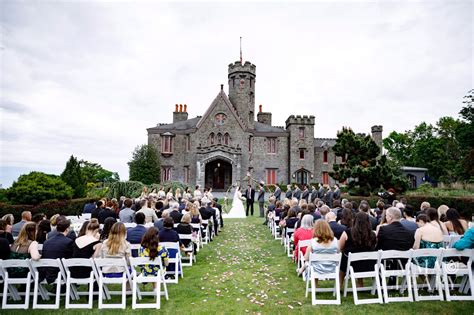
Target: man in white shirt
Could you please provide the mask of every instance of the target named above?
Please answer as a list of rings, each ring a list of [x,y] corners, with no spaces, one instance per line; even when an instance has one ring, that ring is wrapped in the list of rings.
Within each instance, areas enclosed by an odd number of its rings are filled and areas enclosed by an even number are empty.
[[[145,216],[145,223],[147,223],[154,222],[158,220],[158,218],[154,209],[148,208],[148,201],[145,199],[141,200],[140,203],[141,209],[136,213],[140,212],[144,214]]]

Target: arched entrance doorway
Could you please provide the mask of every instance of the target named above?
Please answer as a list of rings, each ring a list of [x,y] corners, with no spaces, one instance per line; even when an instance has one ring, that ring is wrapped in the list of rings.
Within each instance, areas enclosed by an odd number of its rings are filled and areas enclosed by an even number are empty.
[[[232,180],[232,165],[228,162],[224,160],[220,159],[216,159],[207,163],[205,169],[205,187],[212,187],[213,190],[220,190],[222,191],[226,189],[231,186]]]
[[[304,169],[300,169],[294,173],[294,176],[296,183],[301,185],[310,183],[308,181],[309,175],[310,173]]]

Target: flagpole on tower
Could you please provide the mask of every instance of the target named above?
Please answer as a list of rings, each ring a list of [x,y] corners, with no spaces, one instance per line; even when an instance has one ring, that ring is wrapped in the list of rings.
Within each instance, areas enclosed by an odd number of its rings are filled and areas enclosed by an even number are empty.
[[[241,64],[243,64],[242,51],[242,37],[240,37],[240,60]]]

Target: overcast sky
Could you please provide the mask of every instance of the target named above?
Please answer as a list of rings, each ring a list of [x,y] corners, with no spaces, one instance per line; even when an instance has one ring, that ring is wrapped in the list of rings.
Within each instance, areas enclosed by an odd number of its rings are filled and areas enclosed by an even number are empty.
[[[128,179],[128,162],[134,147],[147,142],[146,128],[154,126],[159,122],[171,122],[175,103],[187,103],[190,117],[204,114],[224,82],[227,93],[227,65],[239,59],[239,37],[243,36],[243,58],[257,65],[256,104],[263,104],[264,111],[273,111],[273,125],[282,125],[290,114],[316,115],[315,137],[335,137],[342,126],[351,126],[356,132],[369,132],[372,125],[384,125],[384,137],[394,130],[401,132],[412,128],[422,121],[434,123],[442,116],[458,117],[463,97],[473,86],[473,1],[323,1],[299,3],[185,3],[163,4],[133,1],[119,3],[84,1],[0,1],[0,116],[1,126],[0,157],[0,184],[7,188],[21,174],[36,170],[59,174],[71,154],[119,173],[122,179]]]

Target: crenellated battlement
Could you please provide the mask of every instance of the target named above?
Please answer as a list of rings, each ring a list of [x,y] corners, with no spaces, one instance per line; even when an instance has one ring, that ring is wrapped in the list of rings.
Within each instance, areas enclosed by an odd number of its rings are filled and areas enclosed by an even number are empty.
[[[383,132],[383,126],[381,125],[375,125],[371,127],[371,131],[372,133],[379,132],[381,132],[379,133]]]
[[[288,117],[285,123],[286,123],[286,128],[287,128],[291,125],[314,125],[315,123],[315,116],[311,115],[292,115]]]
[[[248,61],[247,61],[243,64],[239,61],[237,61],[234,63],[229,64],[228,69],[228,71],[229,75],[230,75],[236,72],[246,72],[256,75],[256,67],[255,65]]]

